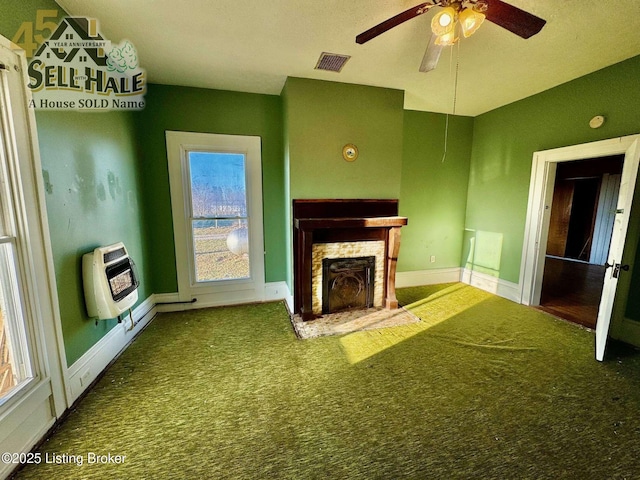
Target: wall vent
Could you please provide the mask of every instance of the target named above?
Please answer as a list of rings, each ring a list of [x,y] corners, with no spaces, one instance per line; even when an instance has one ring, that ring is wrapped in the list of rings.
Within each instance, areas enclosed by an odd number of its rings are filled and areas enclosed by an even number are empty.
[[[326,52],[322,52],[314,69],[323,70],[336,72],[340,72],[345,64],[351,57],[347,55],[334,54]]]

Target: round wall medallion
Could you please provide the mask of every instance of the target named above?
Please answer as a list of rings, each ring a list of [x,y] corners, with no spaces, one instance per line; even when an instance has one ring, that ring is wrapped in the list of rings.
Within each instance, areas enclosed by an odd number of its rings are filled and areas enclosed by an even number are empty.
[[[343,147],[343,148],[342,152],[344,160],[351,162],[355,161],[358,157],[358,148],[353,144],[348,144]]]
[[[599,115],[592,118],[589,123],[590,127],[594,129],[600,127],[604,124],[605,120],[604,116]]]

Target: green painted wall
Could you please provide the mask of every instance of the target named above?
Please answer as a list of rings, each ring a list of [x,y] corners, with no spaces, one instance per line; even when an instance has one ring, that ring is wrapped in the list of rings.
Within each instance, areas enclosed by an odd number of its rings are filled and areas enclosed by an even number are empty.
[[[58,15],[56,19],[48,17],[44,20],[58,23],[65,14],[64,10],[52,0],[4,0],[0,5],[0,35],[12,40],[19,30],[23,22],[36,22],[37,10],[56,10]],[[34,32],[35,35],[41,32]],[[44,32],[45,36],[49,32]],[[23,37],[20,41],[24,41]]]
[[[87,317],[83,292],[81,266],[82,255],[99,246],[123,241],[137,265],[140,276],[139,303],[152,293],[146,272],[146,262],[139,182],[132,115],[127,112],[93,113],[63,112],[37,112],[37,121],[50,230],[67,362],[69,366],[98,341],[116,324],[115,320],[95,322]]]
[[[640,132],[640,89],[637,82],[640,77],[640,57],[636,57],[539,94],[484,114],[475,118],[466,217],[466,227],[472,232],[481,231],[503,236],[501,258],[497,276],[502,279],[518,283],[533,152],[542,150],[616,137]],[[594,130],[588,127],[589,119],[598,114],[604,115],[608,120],[602,128]]]
[[[290,292],[293,292],[293,263],[292,250],[293,238],[292,219],[291,186],[290,172],[291,168],[290,156],[289,121],[289,97],[287,93],[286,83],[281,94],[282,100],[283,122],[284,160],[284,198],[285,204],[283,209],[285,218],[285,262],[286,270],[285,281],[288,286]]]
[[[446,115],[426,112],[404,111],[403,157],[401,174],[400,214],[409,218],[408,225],[402,229],[401,252],[398,262],[398,271],[425,270],[439,268],[460,267],[463,237],[473,130],[473,117],[449,116],[449,123],[446,158],[444,154]],[[437,259],[434,263],[429,262],[432,255]]]
[[[398,90],[288,77],[284,92],[286,109],[285,113],[290,171],[290,199],[303,198],[399,198],[402,158],[403,116],[403,92]],[[354,162],[346,162],[342,156],[342,147],[350,142],[358,146],[359,158]]]
[[[267,282],[283,281],[286,277],[285,245],[283,136],[281,99],[277,96],[148,84],[145,109],[135,114],[136,127],[142,161],[144,198],[149,239],[149,258],[153,259],[149,272],[153,280],[153,292],[158,293],[177,292],[177,282],[165,135],[165,130],[242,135],[256,135],[262,138],[263,195],[265,250],[265,270]]]
[[[400,198],[403,137],[403,109],[404,93],[398,90],[289,77],[282,92],[285,146],[286,182],[287,268],[286,281],[292,291],[292,245],[291,200],[303,198]],[[355,144],[359,151],[359,158],[353,162],[346,162],[342,156],[342,147],[349,143]],[[400,258],[405,257],[405,250],[401,249]]]
[[[403,228],[398,271],[410,271],[459,266],[464,226],[469,166],[473,129],[473,118],[450,116],[448,152],[443,163],[446,115],[403,110],[403,92],[395,90],[295,78],[288,78],[283,92],[285,144],[289,169],[290,199],[301,198],[400,198],[400,214],[409,217],[408,226]],[[360,155],[357,161],[350,163],[343,160],[341,150],[347,142],[358,145]],[[430,263],[430,255],[436,255],[436,263]]]
[[[618,291],[628,292],[627,298],[623,298],[617,299],[614,305],[613,318],[617,320],[624,318],[640,322],[640,221],[640,176],[637,177],[633,202],[623,256],[620,263],[630,265],[631,269],[631,273],[630,278],[625,278],[629,275],[623,272],[618,283]],[[620,338],[620,335],[614,334],[615,338]]]

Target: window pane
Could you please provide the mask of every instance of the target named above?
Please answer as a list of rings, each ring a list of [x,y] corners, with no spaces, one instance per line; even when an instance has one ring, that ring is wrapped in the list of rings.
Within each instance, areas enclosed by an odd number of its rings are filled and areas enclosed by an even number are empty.
[[[0,313],[0,399],[7,392],[11,390],[15,385],[16,379],[16,375],[14,371],[9,338],[7,325],[5,325],[4,312],[4,308]]]
[[[209,220],[192,220],[192,227],[195,259],[196,281],[200,282],[249,278],[250,274],[248,249],[248,227],[246,219],[231,220],[219,219]]]
[[[12,243],[2,243],[0,247],[0,399],[11,391],[15,387],[31,376],[31,371],[27,353],[26,333],[24,329],[24,323],[17,307],[19,303],[17,292],[17,277],[13,266]]]
[[[190,170],[193,217],[247,217],[245,174],[245,159],[243,154],[237,154],[210,152],[188,152]]]

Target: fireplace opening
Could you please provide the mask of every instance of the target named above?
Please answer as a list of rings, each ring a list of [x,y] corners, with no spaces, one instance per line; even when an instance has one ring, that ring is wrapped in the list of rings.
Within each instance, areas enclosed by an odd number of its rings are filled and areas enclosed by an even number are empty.
[[[373,306],[374,298],[375,264],[375,255],[366,257],[346,258],[326,258],[322,260],[323,275],[322,313],[326,314],[355,309],[369,308]]]

